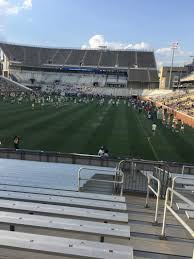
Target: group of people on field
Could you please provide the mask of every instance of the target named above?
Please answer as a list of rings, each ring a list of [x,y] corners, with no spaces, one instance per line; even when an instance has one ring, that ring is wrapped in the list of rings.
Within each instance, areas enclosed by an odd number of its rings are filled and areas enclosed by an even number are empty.
[[[184,122],[176,119],[175,115],[166,110],[163,109],[163,107],[156,107],[153,102],[148,100],[146,101],[142,100],[138,98],[131,98],[131,103],[135,110],[136,109],[140,114],[143,110],[145,112],[146,116],[148,119],[153,121],[151,128],[153,136],[155,136],[157,128],[157,121],[162,121],[162,124],[167,128],[172,130],[172,132],[179,132],[183,134],[184,134],[185,128]]]

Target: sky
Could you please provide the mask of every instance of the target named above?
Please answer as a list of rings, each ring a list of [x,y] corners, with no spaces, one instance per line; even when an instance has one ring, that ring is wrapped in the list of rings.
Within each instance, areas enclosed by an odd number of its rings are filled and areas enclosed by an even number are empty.
[[[182,65],[193,61],[190,56],[194,56],[194,35],[193,31],[194,17],[194,0],[110,0],[0,0],[0,40],[15,43],[43,46],[58,47],[97,48],[100,46],[106,46],[111,49],[150,49],[155,51],[156,58],[158,65],[167,65],[171,63],[172,52],[171,45],[174,42],[178,42],[178,47],[175,51],[175,65]]]

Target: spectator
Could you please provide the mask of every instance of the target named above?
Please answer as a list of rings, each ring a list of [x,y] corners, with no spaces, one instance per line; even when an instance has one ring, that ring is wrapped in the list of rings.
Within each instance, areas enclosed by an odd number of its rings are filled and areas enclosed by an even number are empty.
[[[108,149],[105,149],[103,157],[106,158],[110,157],[109,156],[109,153]]]
[[[104,155],[104,148],[105,147],[101,146],[98,152],[98,156],[103,157]]]
[[[15,136],[14,139],[14,147],[15,149],[19,149],[19,146],[20,140],[18,136]]]

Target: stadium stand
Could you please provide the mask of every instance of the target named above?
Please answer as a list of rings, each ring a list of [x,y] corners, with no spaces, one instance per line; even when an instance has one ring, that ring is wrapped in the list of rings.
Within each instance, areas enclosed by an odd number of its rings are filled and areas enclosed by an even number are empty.
[[[33,91],[29,88],[21,84],[9,79],[2,76],[0,76],[0,92],[1,94],[14,93],[30,92]]]
[[[114,67],[116,64],[116,58],[117,52],[109,51],[104,51],[103,50],[102,55],[99,66],[112,67]]]
[[[163,97],[156,97],[152,100],[159,101],[170,108],[175,109],[191,116],[194,116],[194,103],[193,105],[194,99],[194,94],[193,92],[187,93],[186,94],[183,90],[182,93],[174,93],[171,95]]]
[[[137,64],[136,58],[134,57],[136,57],[136,53],[135,51],[127,52],[127,53],[123,51],[121,51],[117,54],[119,54],[118,59],[118,66],[123,67],[134,67],[135,64]]]
[[[144,82],[149,82],[148,71],[146,70],[130,69],[129,72],[129,81],[134,82],[139,82],[137,81]]]
[[[133,51],[128,50],[124,51],[104,50],[95,50],[61,49],[33,47],[27,46],[17,45],[5,43],[0,43],[1,48],[10,61],[19,61],[23,63],[23,65],[39,66],[45,64],[45,60],[49,64],[48,60],[52,61],[52,64],[60,64],[79,65],[84,56],[83,64],[88,65],[97,66],[100,62],[100,66],[105,67],[115,67],[115,65],[122,67],[134,67],[135,64],[140,68],[147,67],[156,69],[156,65],[154,55],[152,51]],[[136,63],[135,57],[136,53],[138,58]],[[66,58],[70,55],[67,61]],[[117,62],[117,57],[118,55],[118,65]],[[100,58],[102,52],[101,61]]]
[[[102,87],[112,86],[117,87],[133,87],[142,89],[146,88],[150,89],[159,88],[159,82],[154,54],[152,51],[119,50],[83,49],[63,49],[16,45],[7,43],[0,43],[0,47],[4,53],[3,70],[3,75],[29,87],[34,88],[45,88],[45,84],[52,88],[55,81],[59,81],[59,84],[72,85],[85,85],[89,86],[98,85]],[[71,80],[69,75],[69,74],[71,74]]]
[[[193,253],[192,224],[193,211],[184,206],[181,210],[176,208],[177,198],[182,199],[188,206],[192,205],[193,195],[190,201],[186,195],[177,192],[171,185],[171,181],[168,181],[167,192],[172,189],[176,198],[173,199],[173,207],[171,208],[168,199],[164,200],[157,196],[158,205],[157,210],[157,214],[158,224],[152,224],[156,215],[155,198],[149,196],[149,205],[145,209],[144,197],[135,194],[131,195],[126,193],[125,197],[112,195],[93,194],[85,192],[70,191],[61,189],[63,184],[58,180],[58,191],[51,186],[52,178],[54,167],[57,175],[55,182],[59,177],[65,181],[64,169],[67,165],[64,164],[64,168],[52,163],[34,162],[38,164],[32,167],[32,161],[20,161],[1,159],[1,165],[8,163],[12,165],[7,172],[1,171],[0,176],[1,183],[0,187],[6,195],[1,195],[0,205],[1,209],[0,215],[1,239],[0,237],[1,256],[12,259],[19,258],[40,259],[61,258],[100,258],[109,259],[111,253],[111,258],[136,259],[154,258],[171,259],[190,259]],[[153,167],[152,161],[147,161],[147,170],[142,160],[128,161],[123,160],[125,164],[129,163],[130,167],[126,170],[122,167],[116,166],[115,170],[124,170],[125,174],[125,189],[130,182],[130,174],[133,180],[133,184],[139,185],[139,189],[144,183],[150,185],[150,190],[155,190],[159,194],[165,191],[163,188],[165,176],[176,177],[178,175],[160,168],[158,175],[149,166]],[[42,195],[48,198],[56,192],[58,198],[64,199],[72,197],[79,199],[83,199],[88,203],[96,205],[104,202],[107,203],[127,206],[127,211],[121,213],[111,209],[108,211],[101,208],[92,209],[88,209],[85,202],[85,207],[80,207],[72,203],[71,207],[63,205],[56,205],[54,200],[51,199],[46,205],[42,199]],[[146,181],[150,176],[161,182],[161,189],[156,187],[152,181]],[[101,182],[95,190],[98,192],[110,183]],[[36,192],[37,196],[36,201],[32,202],[26,201],[27,196],[29,200]],[[21,170],[22,163],[25,162],[25,169],[29,168],[30,170]],[[164,214],[164,206],[171,214]],[[28,181],[29,186],[34,184],[34,187],[25,187]],[[44,184],[44,186],[40,187],[37,182]],[[176,189],[180,187],[181,181],[176,187]],[[42,170],[45,166],[49,170]],[[10,182],[5,179],[6,174]],[[188,170],[185,166],[185,175]],[[77,165],[71,165],[72,169]],[[99,167],[94,170],[102,170]],[[10,200],[4,196],[10,196]],[[20,183],[14,180],[19,179]],[[194,176],[189,175],[190,179]],[[181,186],[182,190],[186,188]],[[183,174],[179,174],[181,178]],[[2,182],[6,182],[4,186]],[[163,221],[163,229],[161,224]]]
[[[100,57],[101,51],[99,50],[100,51],[92,50],[88,50],[90,51],[86,51],[85,59],[84,60],[83,65],[86,66],[90,66],[94,67],[92,66],[96,67],[98,63]]]

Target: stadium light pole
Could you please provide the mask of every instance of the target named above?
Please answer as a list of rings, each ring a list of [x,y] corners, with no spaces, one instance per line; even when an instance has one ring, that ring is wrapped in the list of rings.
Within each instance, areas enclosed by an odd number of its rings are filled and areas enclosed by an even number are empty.
[[[172,60],[171,65],[169,78],[168,87],[170,90],[172,78],[172,73],[173,65],[174,61],[175,49],[177,49],[178,45],[178,42],[174,42],[174,44],[173,42],[171,47],[172,51]]]

